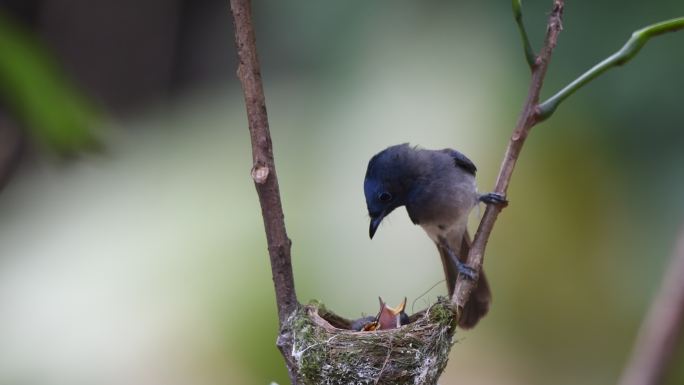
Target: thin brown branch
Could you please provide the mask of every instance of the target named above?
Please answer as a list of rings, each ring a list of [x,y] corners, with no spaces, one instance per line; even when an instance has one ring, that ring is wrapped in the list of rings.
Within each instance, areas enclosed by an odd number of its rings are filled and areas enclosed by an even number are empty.
[[[684,327],[684,227],[679,236],[678,243],[671,261],[668,267],[661,287],[655,298],[639,332],[631,358],[624,370],[619,385],[653,385],[661,383],[675,352],[676,345],[680,338]]]
[[[246,106],[249,129],[251,136],[253,163],[251,174],[259,197],[267,240],[280,324],[282,326],[286,319],[298,306],[295,290],[290,254],[291,242],[287,235],[285,225],[275,166],[259,63],[256,48],[255,35],[251,15],[251,5],[249,0],[229,0],[234,23],[239,65],[237,73],[242,85]]]
[[[252,147],[253,165],[251,172],[259,198],[265,230],[276,297],[280,329],[277,345],[285,360],[292,385],[298,384],[296,366],[290,354],[292,340],[284,326],[288,318],[299,306],[296,295],[291,260],[291,242],[287,235],[278,184],[260,69],[256,48],[255,34],[252,22],[250,0],[229,0],[235,28],[235,36],[239,61],[237,73],[243,88]]]
[[[516,163],[523,145],[531,128],[539,122],[538,115],[538,108],[539,96],[550,60],[562,27],[562,18],[564,6],[564,0],[554,0],[547,27],[545,42],[536,60],[532,73],[527,99],[510,140],[505,154],[495,186],[494,191],[505,196]],[[486,210],[474,238],[468,257],[467,264],[477,271],[481,271],[485,249],[494,225],[503,206],[489,204]],[[452,303],[461,309],[465,306],[473,289],[477,285],[476,281],[459,277],[457,281],[452,299]]]
[[[392,349],[392,336],[390,335],[388,343],[388,352],[384,362],[374,382],[374,385],[378,385],[379,382],[391,357]]]

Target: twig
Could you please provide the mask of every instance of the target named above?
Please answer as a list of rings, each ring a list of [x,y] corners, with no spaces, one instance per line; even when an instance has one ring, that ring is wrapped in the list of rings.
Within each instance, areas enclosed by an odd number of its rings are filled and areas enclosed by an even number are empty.
[[[653,385],[662,383],[666,370],[672,359],[678,341],[684,327],[684,227],[679,236],[678,243],[662,284],[641,327],[630,361],[625,368],[619,385]]]
[[[392,351],[392,337],[390,334],[388,345],[388,352],[383,364],[379,372],[377,377],[374,382],[374,385],[378,384],[387,365],[390,359]]]
[[[557,44],[558,36],[562,28],[562,17],[564,6],[564,0],[554,0],[553,8],[549,17],[545,41],[539,55],[536,59],[526,101],[508,145],[495,186],[494,191],[502,195],[506,194],[510,179],[524,142],[530,130],[539,120],[537,105],[541,89],[553,50]],[[468,257],[467,264],[476,271],[481,271],[484,252],[495,222],[503,206],[489,204],[486,209],[474,238]],[[452,299],[452,303],[461,309],[465,306],[475,285],[476,281],[459,276]]]
[[[634,32],[622,48],[587,71],[547,100],[539,105],[539,116],[540,120],[544,120],[551,116],[559,104],[576,91],[609,69],[618,66],[620,66],[630,61],[651,38],[669,32],[673,32],[684,28],[684,17],[680,17],[648,26]]]
[[[287,235],[277,179],[260,70],[256,49],[255,36],[251,18],[251,6],[249,0],[229,0],[235,27],[235,33],[239,62],[237,74],[241,82],[244,94],[252,146],[253,166],[251,173],[259,197],[266,234],[277,303],[279,319],[281,327],[298,305],[295,291],[290,254],[291,242]]]
[[[515,20],[520,34],[523,45],[524,54],[530,70],[534,70],[536,63],[536,56],[534,51],[532,47],[522,19],[522,11],[521,0],[512,0],[512,7],[514,15]]]
[[[289,316],[299,307],[296,295],[291,262],[291,242],[287,235],[277,179],[262,82],[256,48],[255,32],[252,24],[250,0],[229,0],[235,28],[235,36],[239,61],[237,73],[243,88],[252,147],[253,165],[251,172],[259,198],[267,241],[279,319],[280,333],[276,343],[285,360],[291,383],[297,385],[298,381],[296,365],[289,353],[292,339],[288,338],[288,331],[283,328]]]

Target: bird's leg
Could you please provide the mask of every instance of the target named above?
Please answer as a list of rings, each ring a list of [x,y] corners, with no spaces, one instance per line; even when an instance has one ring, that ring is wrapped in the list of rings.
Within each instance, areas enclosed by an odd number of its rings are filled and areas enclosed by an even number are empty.
[[[462,262],[449,246],[444,243],[443,242],[442,246],[446,251],[452,261],[456,267],[459,273],[463,275],[469,279],[474,280],[476,279],[478,274],[474,269]]]
[[[501,207],[505,207],[508,205],[508,201],[504,195],[499,193],[493,192],[483,194],[479,196],[479,200],[484,203],[496,205]]]

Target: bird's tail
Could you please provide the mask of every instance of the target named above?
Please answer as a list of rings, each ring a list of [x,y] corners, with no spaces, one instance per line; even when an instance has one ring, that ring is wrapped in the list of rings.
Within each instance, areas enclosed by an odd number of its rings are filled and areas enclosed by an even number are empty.
[[[479,320],[487,314],[491,301],[491,293],[484,271],[481,271],[477,285],[465,306],[459,320],[459,326],[464,329],[468,329],[473,327],[477,324]],[[437,245],[438,250],[442,261],[449,295],[450,298],[453,294],[458,272],[457,268],[449,256],[446,250],[441,246]],[[467,232],[463,234],[460,250],[456,250],[459,260],[465,263],[470,249],[470,238]]]

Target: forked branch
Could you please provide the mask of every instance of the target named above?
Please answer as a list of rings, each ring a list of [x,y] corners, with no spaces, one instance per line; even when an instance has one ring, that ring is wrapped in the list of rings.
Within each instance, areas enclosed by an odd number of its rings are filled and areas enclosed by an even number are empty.
[[[548,22],[545,41],[539,55],[535,56],[522,20],[521,0],[512,0],[513,12],[522,40],[525,56],[532,73],[527,99],[510,140],[493,191],[505,196],[516,163],[525,140],[532,128],[552,115],[560,103],[579,89],[609,69],[626,63],[635,56],[650,38],[666,33],[684,29],[684,17],[677,18],[651,25],[636,31],[621,49],[584,73],[546,101],[539,105],[539,96],[547,69],[561,29],[564,0],[555,0]],[[494,224],[503,206],[488,205],[474,238],[468,258],[468,265],[477,271],[481,270],[485,249]],[[461,310],[465,305],[476,282],[459,277],[451,302]]]
[[[622,48],[587,71],[551,97],[539,106],[539,119],[544,120],[551,116],[561,102],[588,83],[608,70],[617,66],[621,66],[631,60],[651,38],[669,32],[673,32],[684,28],[684,17],[680,17],[648,26],[639,30],[634,32]]]
[[[538,123],[538,114],[537,105],[543,81],[562,27],[562,18],[564,6],[564,0],[554,0],[553,7],[549,18],[545,41],[538,57],[534,59],[535,64],[532,68],[532,75],[526,101],[508,145],[493,192],[505,195],[516,163],[523,145],[532,127]],[[480,271],[483,263],[484,252],[495,222],[503,206],[489,204],[486,209],[476,233],[468,257],[467,264],[476,271]],[[459,276],[451,302],[460,310],[465,306],[476,283],[475,281]]]
[[[551,116],[560,103],[579,89],[609,69],[626,63],[635,56],[650,38],[684,28],[684,18],[677,18],[648,26],[635,32],[621,49],[590,69],[543,103],[538,104],[539,96],[549,62],[562,27],[563,0],[555,0],[548,24],[545,42],[539,56],[535,57],[523,24],[520,0],[513,0],[513,13],[521,36],[525,56],[532,73],[527,99],[508,145],[493,192],[505,195],[522,146],[532,127]],[[654,385],[660,383],[684,324],[684,231],[662,287],[642,327],[632,358],[623,375],[620,385]],[[467,262],[475,271],[480,271],[486,246],[494,224],[502,207],[495,205],[488,205],[474,238]],[[476,282],[459,277],[452,300],[459,310],[464,307]]]

